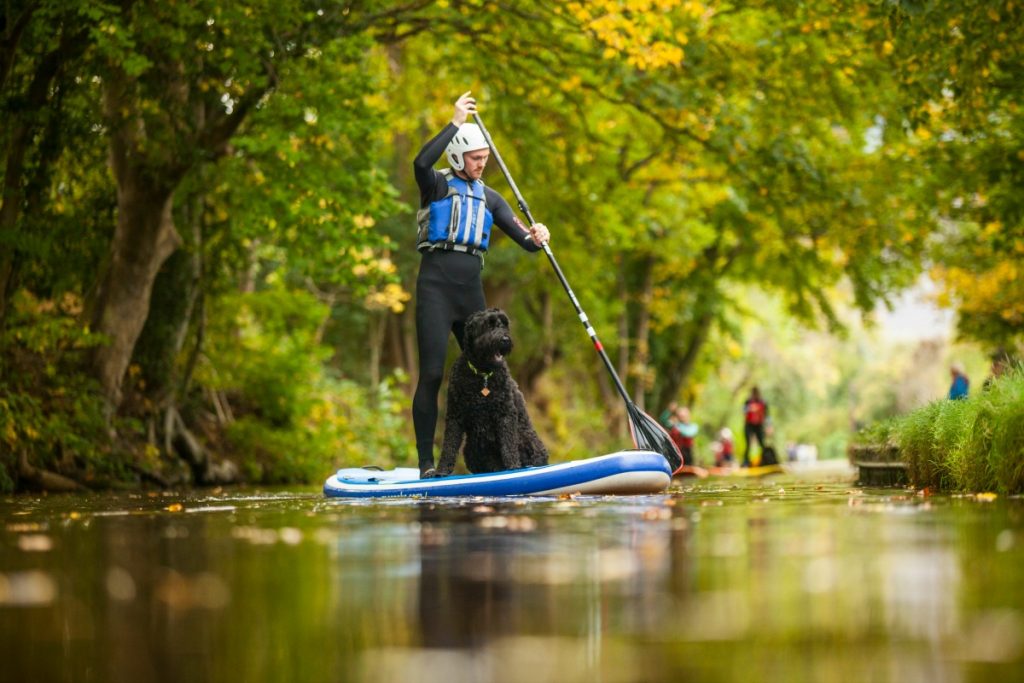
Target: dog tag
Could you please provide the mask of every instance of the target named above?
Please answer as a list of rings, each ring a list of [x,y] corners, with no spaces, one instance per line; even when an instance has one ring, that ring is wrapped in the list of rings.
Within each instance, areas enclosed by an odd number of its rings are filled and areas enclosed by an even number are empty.
[[[485,397],[487,396],[491,393],[490,391],[487,387],[483,387],[480,393]]]

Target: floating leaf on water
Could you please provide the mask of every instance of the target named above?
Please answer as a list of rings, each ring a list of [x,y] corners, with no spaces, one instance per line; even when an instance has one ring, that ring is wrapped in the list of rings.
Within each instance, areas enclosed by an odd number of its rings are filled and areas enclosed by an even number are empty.
[[[988,492],[982,492],[975,495],[976,500],[983,502],[991,502],[995,501],[998,497],[996,493]]]
[[[185,507],[180,503],[173,503],[173,504],[166,506],[164,509],[169,512],[181,512]]]

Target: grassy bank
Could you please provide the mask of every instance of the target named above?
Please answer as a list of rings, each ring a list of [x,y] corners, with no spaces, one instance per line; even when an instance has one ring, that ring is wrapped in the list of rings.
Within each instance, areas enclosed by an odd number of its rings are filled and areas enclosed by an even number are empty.
[[[977,387],[969,398],[955,401],[938,400],[908,414],[869,427],[857,435],[858,444],[881,446],[891,443],[907,464],[910,481],[915,487],[949,491],[1024,493],[1024,369],[1019,364],[986,388]]]

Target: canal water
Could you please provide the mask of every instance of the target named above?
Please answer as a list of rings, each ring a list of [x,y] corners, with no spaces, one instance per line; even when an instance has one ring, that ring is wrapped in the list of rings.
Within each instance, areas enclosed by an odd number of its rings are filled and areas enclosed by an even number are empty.
[[[749,479],[678,480],[664,496],[509,499],[341,501],[325,499],[318,490],[245,490],[0,498],[0,681],[150,681],[571,682],[721,681],[1007,681],[1024,679],[1024,499],[993,496],[924,495],[909,489],[860,489],[846,471]]]

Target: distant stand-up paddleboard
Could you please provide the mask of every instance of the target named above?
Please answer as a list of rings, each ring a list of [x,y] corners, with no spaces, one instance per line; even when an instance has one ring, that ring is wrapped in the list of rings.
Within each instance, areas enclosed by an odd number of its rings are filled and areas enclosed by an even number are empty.
[[[663,492],[671,484],[672,473],[664,455],[651,451],[633,450],[619,452],[592,458],[538,467],[483,474],[459,475],[421,480],[416,468],[399,468],[388,470],[369,468],[342,469],[328,478],[324,486],[324,494],[330,497],[360,498],[406,496],[436,497],[459,496],[504,496],[577,494],[596,495],[633,495]]]

